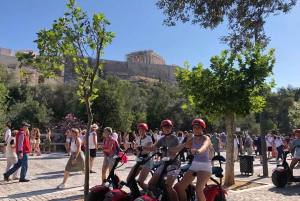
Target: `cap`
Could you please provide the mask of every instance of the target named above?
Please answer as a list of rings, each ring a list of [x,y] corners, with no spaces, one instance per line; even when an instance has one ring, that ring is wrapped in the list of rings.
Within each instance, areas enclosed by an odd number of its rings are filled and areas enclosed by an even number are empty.
[[[21,127],[25,126],[29,127],[31,125],[25,122],[22,122],[20,126]]]
[[[296,129],[294,132],[300,133],[300,129]]]

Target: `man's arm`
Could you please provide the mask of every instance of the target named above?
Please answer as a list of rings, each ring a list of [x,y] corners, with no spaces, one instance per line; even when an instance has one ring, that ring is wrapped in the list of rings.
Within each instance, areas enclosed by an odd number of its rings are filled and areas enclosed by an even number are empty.
[[[15,146],[18,146],[18,153],[23,153],[23,146],[24,138],[24,134],[20,134],[22,135],[19,135],[18,140],[18,145]]]

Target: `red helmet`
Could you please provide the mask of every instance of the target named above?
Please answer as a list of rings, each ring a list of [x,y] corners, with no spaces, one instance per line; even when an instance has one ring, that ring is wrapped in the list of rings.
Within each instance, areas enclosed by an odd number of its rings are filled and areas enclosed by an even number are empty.
[[[300,129],[296,129],[294,132],[300,133]]]
[[[170,120],[166,119],[168,120],[163,120],[160,125],[160,127],[166,126],[170,126],[173,127],[173,124]]]
[[[191,126],[197,125],[201,125],[199,126],[203,127],[204,130],[206,127],[206,122],[205,124],[204,120],[200,119],[194,119],[191,124]]]
[[[138,124],[137,129],[143,128],[143,130],[144,128],[147,132],[148,128],[147,124],[143,123],[139,123],[141,124]]]

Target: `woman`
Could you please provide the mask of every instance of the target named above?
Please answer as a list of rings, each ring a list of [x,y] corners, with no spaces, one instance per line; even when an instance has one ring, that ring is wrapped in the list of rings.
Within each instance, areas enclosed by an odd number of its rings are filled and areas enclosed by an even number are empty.
[[[106,127],[103,131],[103,154],[104,158],[102,168],[102,185],[106,185],[105,184],[104,180],[106,179],[106,174],[108,168],[109,171],[110,172],[115,162],[115,160],[113,157],[116,153],[116,143],[117,143],[111,135],[112,133],[112,128],[110,127]]]
[[[177,137],[179,141],[179,145],[182,145],[183,143],[184,138],[183,133],[182,131],[179,131],[177,135]],[[181,162],[185,162],[185,159],[184,152],[181,152],[180,155]]]
[[[30,139],[30,156],[33,156],[35,151],[36,141],[35,137],[36,137],[35,129],[33,129],[31,130]]]
[[[129,146],[129,135],[127,131],[125,131],[124,134],[124,149],[127,150]]]
[[[40,156],[41,155],[40,144],[41,140],[40,142],[40,136],[41,136],[40,132],[38,128],[35,128],[33,129],[35,133],[36,146],[35,144],[35,152],[37,152],[37,156]]]
[[[92,170],[94,162],[94,160],[96,157],[96,153],[98,148],[97,143],[97,134],[98,126],[97,124],[93,124],[91,127],[91,131],[89,135],[89,140],[88,144],[89,142],[90,159],[90,173],[96,173],[96,172]]]
[[[240,142],[239,139],[238,139],[236,134],[234,134],[234,162],[238,161],[237,160],[239,149]]]
[[[143,123],[139,123],[141,124],[138,124],[137,128],[139,136],[137,139],[136,145],[138,146],[147,147],[151,147],[152,145],[152,138],[146,134],[148,128],[147,124]],[[153,165],[152,160],[148,160],[146,163],[140,166],[140,170],[138,179],[138,183],[141,188],[145,191],[147,190],[148,186],[145,182],[150,171]],[[151,156],[151,152],[147,151],[144,150],[141,154],[143,158],[148,158]],[[136,166],[133,166],[127,178],[127,183],[130,178],[135,167]],[[138,175],[137,173],[136,177]]]
[[[45,154],[46,152],[47,147],[49,152],[47,153],[50,154],[51,150],[51,132],[49,128],[46,128],[46,132],[47,132],[45,141],[44,142],[44,150]]]
[[[70,147],[71,151],[71,155],[69,159],[65,168],[64,176],[63,181],[60,185],[57,186],[57,188],[65,188],[66,186],[66,182],[69,176],[70,172],[75,172],[82,171],[83,174],[85,174],[84,163],[84,156],[82,152],[80,147],[82,142],[80,138],[78,137],[79,133],[79,130],[75,128],[74,127],[71,131],[72,140],[71,143]]]
[[[275,147],[277,151],[276,160],[278,163],[279,159],[279,158],[283,159],[283,149],[282,144],[283,146],[283,142],[280,137],[281,136],[277,136],[274,142]]]
[[[194,137],[183,144],[181,146],[169,148],[169,151],[174,152],[178,152],[184,148],[188,148],[191,147],[191,153],[195,154],[194,159],[188,171],[184,175],[182,179],[178,185],[178,197],[180,201],[186,201],[187,199],[185,190],[187,187],[195,178],[192,173],[197,172],[196,190],[197,196],[198,201],[206,201],[205,194],[204,196],[203,190],[205,185],[211,177],[212,171],[211,163],[209,159],[209,153],[210,141],[209,137],[204,135],[203,132],[206,127],[205,122],[201,119],[194,119],[191,125],[194,133]]]

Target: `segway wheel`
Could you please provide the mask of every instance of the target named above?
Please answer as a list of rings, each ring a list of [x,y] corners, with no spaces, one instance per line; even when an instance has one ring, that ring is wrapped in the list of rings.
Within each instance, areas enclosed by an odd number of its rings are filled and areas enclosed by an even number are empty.
[[[187,201],[195,201],[196,199],[196,193],[194,188],[190,188],[186,190],[187,197]]]
[[[226,198],[223,192],[221,192],[222,194],[222,198],[221,200],[221,195],[220,194],[216,194],[214,198],[214,201],[226,201]]]
[[[287,182],[288,179],[285,171],[280,172],[278,171],[274,171],[272,174],[272,181],[275,186],[279,188],[282,188],[286,186]]]

